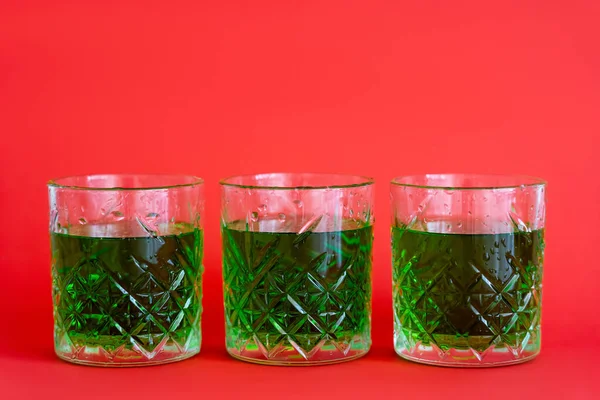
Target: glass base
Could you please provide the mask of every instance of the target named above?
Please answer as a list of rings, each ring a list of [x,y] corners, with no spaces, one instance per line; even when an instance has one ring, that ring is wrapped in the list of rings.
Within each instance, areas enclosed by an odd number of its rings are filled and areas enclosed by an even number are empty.
[[[450,348],[444,351],[434,346],[427,346],[419,344],[411,348],[401,347],[396,347],[396,353],[401,357],[407,360],[424,364],[448,367],[494,367],[505,366],[523,363],[534,359],[539,353],[539,348],[534,351],[527,351],[519,352],[506,347],[491,347],[481,352],[471,348],[463,349]]]
[[[131,352],[130,355],[124,354],[121,356],[111,359],[99,355],[98,349],[83,349],[78,356],[67,355],[56,352],[57,356],[62,360],[68,362],[81,365],[100,367],[135,367],[150,366],[166,364],[185,360],[198,354],[200,349],[184,353],[178,352],[177,353],[171,352],[172,353],[165,352],[151,360],[145,359],[140,359],[139,354]]]
[[[133,367],[159,365],[184,360],[198,354],[200,350],[200,338],[194,337],[185,345],[181,345],[166,337],[152,348],[144,347],[139,343],[129,343],[118,346],[110,345],[100,345],[96,343],[79,344],[70,342],[63,337],[55,348],[56,355],[61,359],[68,362],[83,365],[103,367]],[[115,342],[115,337],[102,337],[105,342]]]
[[[332,341],[324,341],[313,348],[309,351],[289,345],[280,344],[268,350],[263,346],[256,345],[255,341],[251,340],[244,346],[240,348],[227,348],[228,353],[233,357],[242,361],[266,365],[285,366],[304,366],[323,365],[340,363],[357,359],[367,354],[371,344],[362,339],[357,338],[351,343],[343,346]]]
[[[246,362],[264,365],[279,366],[311,366],[337,364],[358,359],[366,355],[368,351],[356,352],[351,355],[340,357],[313,359],[309,360],[301,359],[275,360],[263,358],[255,358],[243,356],[234,353],[228,350],[229,355],[238,360]]]

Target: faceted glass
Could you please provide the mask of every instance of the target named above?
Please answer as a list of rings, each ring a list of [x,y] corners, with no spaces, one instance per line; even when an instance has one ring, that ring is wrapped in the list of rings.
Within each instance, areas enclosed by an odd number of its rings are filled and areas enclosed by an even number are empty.
[[[395,350],[401,357],[418,362],[450,366],[492,366],[519,363],[532,359],[539,353],[541,341],[541,311],[545,213],[545,182],[536,178],[469,174],[450,174],[399,177],[393,180],[391,186],[394,321]]]
[[[267,364],[292,365],[306,365],[330,363],[354,359],[368,353],[370,343],[372,242],[373,238],[373,180],[364,177],[320,174],[264,174],[229,178],[222,181],[222,222],[223,268],[227,351],[237,359]]]
[[[55,328],[55,351],[60,358],[74,363],[101,366],[138,366],[167,363],[187,358],[200,351],[201,284],[203,245],[202,216],[204,207],[203,184],[200,178],[181,176],[128,175],[91,175],[64,178],[49,182],[53,296]]]

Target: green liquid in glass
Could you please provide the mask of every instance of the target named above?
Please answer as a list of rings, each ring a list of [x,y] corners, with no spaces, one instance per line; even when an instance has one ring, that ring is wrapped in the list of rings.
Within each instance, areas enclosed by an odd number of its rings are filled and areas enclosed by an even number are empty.
[[[54,307],[58,354],[62,351],[76,352],[82,348],[101,348],[109,354],[135,348],[149,358],[162,347],[167,346],[183,353],[189,350],[198,349],[200,340],[199,323],[201,308],[201,289],[202,231],[191,230],[185,233],[153,237],[94,237],[52,233],[51,238],[53,257],[52,267]],[[117,231],[121,228],[106,225],[102,230]],[[61,350],[61,343],[67,347]],[[75,353],[69,357],[78,357]]]
[[[373,230],[371,226],[342,231],[322,232],[288,233],[254,232],[223,227],[224,290],[228,349],[239,354],[261,352],[267,358],[276,358],[279,353],[294,352],[308,361],[316,351],[328,349],[332,352],[367,351],[370,345],[371,275]]]
[[[496,349],[505,348],[516,356],[526,350],[539,351],[544,239],[544,230],[496,234],[444,234],[393,228],[392,233],[396,349],[435,345],[443,351],[450,349],[473,349],[481,353],[492,346]]]

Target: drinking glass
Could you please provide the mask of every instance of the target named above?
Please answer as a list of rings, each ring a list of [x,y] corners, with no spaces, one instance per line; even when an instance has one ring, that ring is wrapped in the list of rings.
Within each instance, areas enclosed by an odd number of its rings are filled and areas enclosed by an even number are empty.
[[[222,234],[224,293],[227,351],[235,358],[256,363],[286,365],[316,365],[351,360],[366,354],[370,348],[371,278],[374,192],[372,179],[358,176],[298,173],[272,173],[227,178],[221,181],[222,199]]]
[[[178,361],[198,353],[200,349],[201,286],[203,243],[203,218],[204,200],[202,179],[189,176],[134,175],[88,175],[56,179],[48,183],[50,206],[50,235],[51,239],[55,350],[59,358],[75,363],[100,366],[141,366]]]
[[[449,366],[493,366],[520,363],[534,358],[540,352],[541,334],[541,310],[545,212],[545,181],[533,177],[466,174],[441,174],[398,177],[391,182],[394,324],[395,351],[403,358],[424,363]]]

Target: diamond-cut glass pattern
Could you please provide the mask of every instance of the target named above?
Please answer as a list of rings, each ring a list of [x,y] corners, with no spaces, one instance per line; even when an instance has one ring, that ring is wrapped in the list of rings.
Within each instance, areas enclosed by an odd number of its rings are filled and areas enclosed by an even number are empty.
[[[419,361],[440,364],[484,365],[520,362],[535,356],[539,351],[544,238],[543,230],[502,234],[477,235],[428,233],[395,228],[392,232],[395,324],[395,348],[401,356]]]
[[[51,234],[53,252],[52,269],[56,351],[59,356],[74,362],[103,365],[151,364],[179,360],[199,352],[200,340],[202,231],[195,231],[178,235],[147,237],[104,238]]]
[[[246,231],[223,228],[224,286],[227,340],[227,349],[234,357],[268,363],[313,363],[332,362],[365,354],[370,346],[371,282],[371,249],[373,237],[371,226],[365,228],[334,232],[275,233]]]

